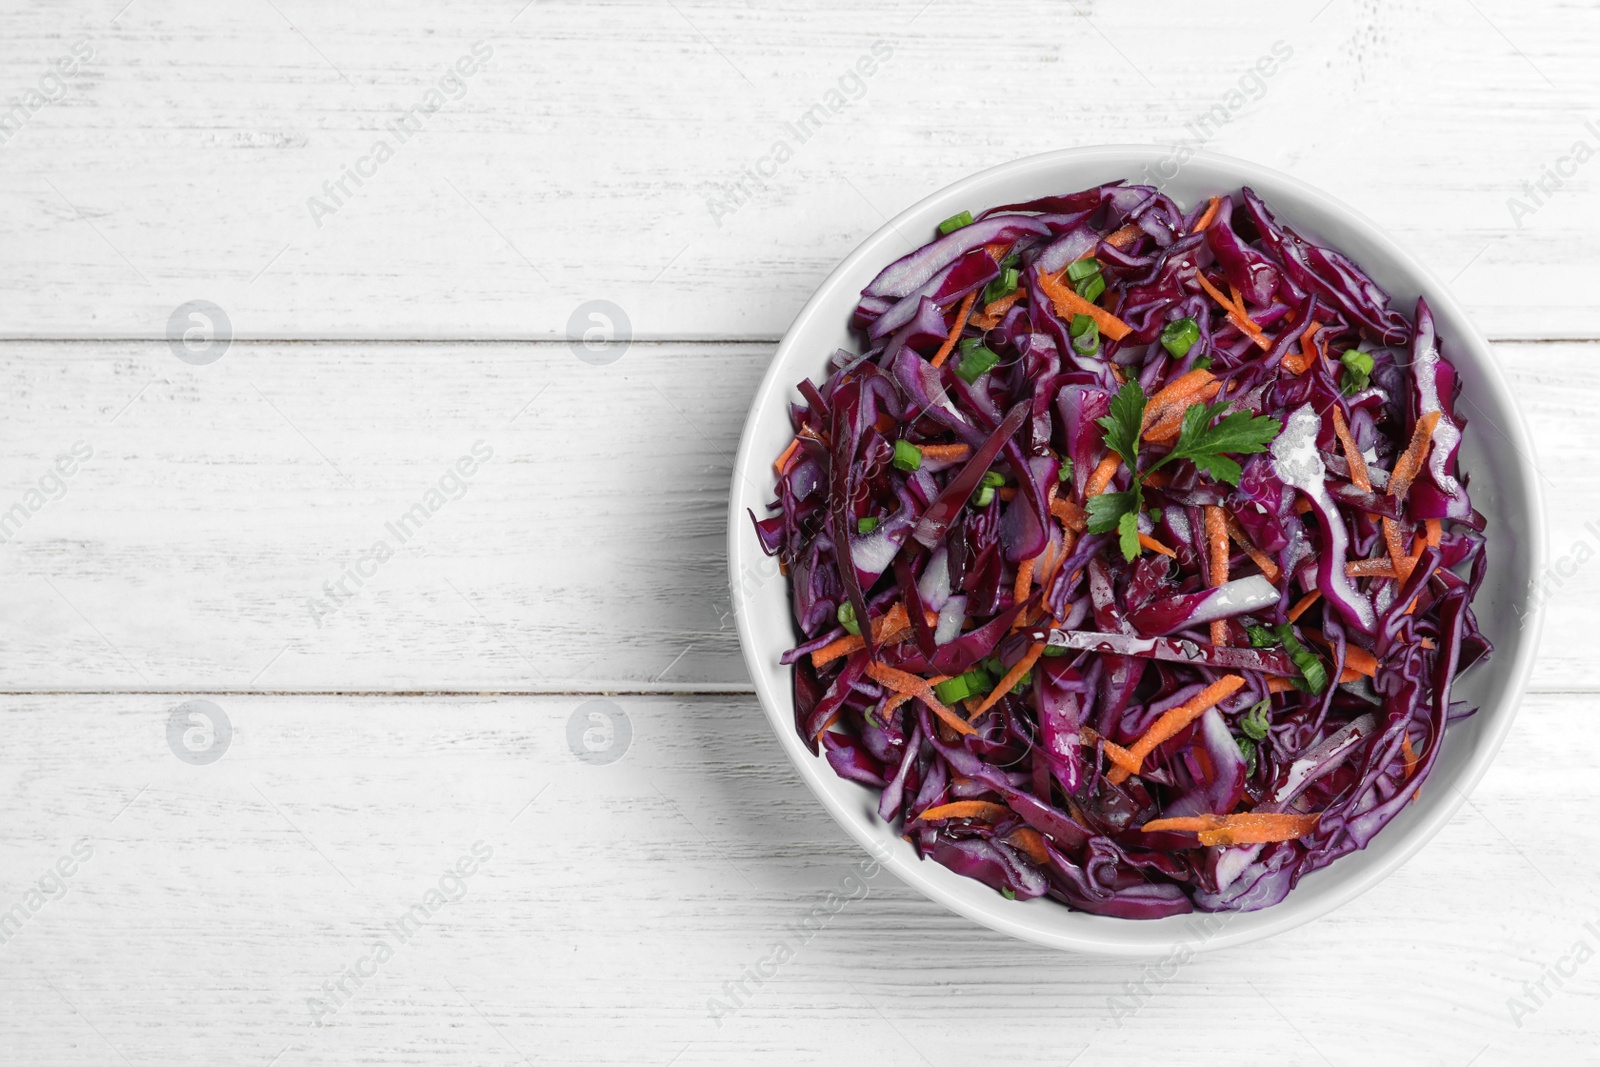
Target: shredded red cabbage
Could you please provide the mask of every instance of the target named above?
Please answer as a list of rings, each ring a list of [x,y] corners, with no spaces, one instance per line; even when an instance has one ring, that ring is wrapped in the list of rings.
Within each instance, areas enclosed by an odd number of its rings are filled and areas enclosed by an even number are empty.
[[[1485,574],[1483,526],[1456,461],[1466,423],[1455,407],[1461,386],[1424,300],[1409,320],[1354,262],[1290,229],[1248,188],[1187,212],[1155,188],[1119,183],[952,219],[935,240],[883,269],[851,317],[864,351],[836,353],[825,382],[802,382],[770,517],[754,520],[761,543],[787,573],[800,640],[792,652],[796,729],[842,776],[879,790],[879,811],[927,857],[1015,899],[1049,896],[1078,910],[1133,919],[1274,905],[1307,873],[1367,844],[1424,786],[1449,723],[1471,712],[1450,704],[1455,677],[1490,653],[1470,606]]]

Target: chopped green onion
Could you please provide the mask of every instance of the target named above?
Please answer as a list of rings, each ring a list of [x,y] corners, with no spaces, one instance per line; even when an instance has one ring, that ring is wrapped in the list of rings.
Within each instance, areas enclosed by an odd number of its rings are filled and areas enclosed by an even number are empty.
[[[1005,268],[1000,276],[990,281],[985,287],[981,300],[985,306],[1001,299],[1018,288],[1020,281],[1020,272],[1014,268]]]
[[[993,502],[996,492],[995,488],[988,486],[980,486],[971,499],[974,506],[980,508],[989,506]]]
[[[1248,738],[1258,741],[1264,739],[1268,735],[1270,724],[1270,698],[1259,702],[1246,712],[1240,721],[1241,729]]]
[[[943,704],[950,705],[968,698],[971,694],[967,675],[961,675],[936,684],[933,688],[936,696]]]
[[[838,607],[836,615],[838,623],[850,634],[856,636],[861,636],[860,627],[852,604],[847,599]]]
[[[938,229],[941,235],[947,235],[959,229],[972,224],[974,220],[970,211],[964,210],[950,217],[939,224]]]
[[[876,517],[860,517],[857,522],[858,533],[864,535],[871,533],[879,524],[880,520]]]
[[[1020,695],[1027,686],[1031,685],[1032,679],[1032,672],[1030,668],[1013,686],[1010,692],[1014,695]]]
[[[1293,634],[1291,625],[1286,623],[1270,628],[1253,624],[1246,628],[1252,647],[1282,646],[1300,672],[1302,677],[1294,680],[1295,687],[1318,695],[1326,689],[1328,682],[1327,670],[1320,657],[1306,648]]]
[[[1062,457],[1060,461],[1060,467],[1058,473],[1058,480],[1063,483],[1071,480],[1073,476],[1073,463],[1071,457]]]
[[[1067,268],[1067,278],[1075,283],[1090,277],[1100,272],[1100,265],[1095,257],[1090,256],[1070,264]]]
[[[1370,375],[1374,367],[1373,357],[1368,353],[1352,349],[1341,354],[1340,360],[1344,367],[1342,389],[1347,396],[1367,388],[1370,382]]]
[[[994,368],[1000,361],[1000,356],[984,345],[979,344],[972,347],[956,367],[956,373],[969,384],[975,384],[978,377]]]
[[[1097,323],[1090,316],[1079,314],[1072,317],[1069,326],[1069,330],[1074,350],[1083,355],[1093,355],[1100,347],[1100,337]]]
[[[1096,273],[1076,284],[1074,288],[1078,295],[1093,304],[1104,292],[1107,287],[1101,274]]]
[[[1008,886],[1003,886],[1000,891],[1002,896],[1008,900],[1015,901],[1017,898],[1015,891]]]
[[[1147,512],[1152,522],[1159,522],[1162,516],[1162,509],[1158,507],[1150,507]]]
[[[1203,355],[1196,358],[1193,365],[1195,369],[1209,369],[1213,363],[1213,358],[1209,355]]]
[[[991,655],[982,660],[980,666],[987,671],[995,676],[1003,676],[1006,672],[1006,668],[1003,662],[996,656]]]
[[[1183,358],[1199,338],[1200,334],[1198,325],[1194,319],[1186,317],[1168,324],[1161,332],[1160,341],[1163,347],[1175,358]]]
[[[1254,740],[1244,737],[1236,737],[1235,739],[1240,751],[1246,762],[1247,777],[1254,775],[1257,764],[1257,746]]]
[[[902,439],[894,443],[892,463],[894,467],[900,470],[909,472],[918,470],[922,462],[922,450]]]
[[[1005,476],[996,471],[991,470],[985,472],[979,485],[995,488],[999,488],[1005,486]]]
[[[1047,645],[1043,651],[1044,657],[1054,658],[1069,655],[1072,650],[1062,646],[1052,645]]]

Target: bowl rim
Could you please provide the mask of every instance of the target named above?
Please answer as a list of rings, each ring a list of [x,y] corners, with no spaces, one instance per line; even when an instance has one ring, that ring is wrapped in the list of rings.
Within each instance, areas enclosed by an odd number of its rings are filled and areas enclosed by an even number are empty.
[[[917,200],[860,240],[819,284],[786,331],[751,402],[733,465],[727,534],[730,599],[744,659],[764,714],[803,781],[833,818],[864,849],[909,886],[948,909],[993,930],[1045,947],[1099,955],[1148,956],[1158,953],[1158,941],[1118,936],[1163,920],[1111,920],[1119,925],[1086,924],[1081,932],[1048,931],[1028,921],[1029,909],[979,907],[947,888],[946,879],[962,877],[940,866],[885,853],[882,842],[858,821],[837,789],[841,782],[826,759],[813,755],[793,730],[792,695],[772,683],[769,665],[759,661],[748,612],[738,593],[741,574],[751,553],[739,483],[767,466],[751,453],[759,417],[789,390],[799,333],[838,296],[833,290],[868,257],[882,257],[884,244],[931,208],[1033,171],[1047,172],[1063,164],[1106,163],[1125,175],[1149,175],[1151,164],[1173,157],[1172,150],[1154,145],[1121,144],[1062,149],[1032,155],[974,172]],[[1453,818],[1494,761],[1515,720],[1527,688],[1543,631],[1545,606],[1538,598],[1523,598],[1528,610],[1519,614],[1525,638],[1512,661],[1490,660],[1490,666],[1506,674],[1505,695],[1494,708],[1480,746],[1450,784],[1447,796],[1408,827],[1404,839],[1384,854],[1363,853],[1367,862],[1346,869],[1341,882],[1325,890],[1316,904],[1293,910],[1281,904],[1254,913],[1210,913],[1254,916],[1247,928],[1208,933],[1191,949],[1220,949],[1266,938],[1325,916],[1360,896],[1412,858]],[[1262,180],[1288,190],[1340,219],[1382,250],[1397,270],[1411,277],[1435,309],[1445,309],[1468,329],[1452,341],[1478,349],[1474,363],[1488,392],[1497,394],[1510,418],[1496,428],[1512,443],[1513,461],[1528,494],[1528,513],[1517,516],[1527,530],[1528,573],[1535,576],[1546,570],[1545,504],[1527,423],[1493,348],[1443,282],[1372,219],[1307,182],[1256,162],[1201,149],[1193,151],[1182,164],[1198,161],[1232,172],[1241,186]],[[1204,920],[1208,913],[1195,912],[1176,919]]]

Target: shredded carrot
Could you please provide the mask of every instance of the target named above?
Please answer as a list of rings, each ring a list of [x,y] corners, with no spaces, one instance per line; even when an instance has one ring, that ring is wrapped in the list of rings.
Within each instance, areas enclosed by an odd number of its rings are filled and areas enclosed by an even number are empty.
[[[1121,340],[1131,332],[1131,328],[1119,318],[1080,296],[1071,288],[1062,283],[1061,277],[1066,272],[1064,268],[1058,275],[1052,276],[1041,269],[1038,275],[1038,282],[1041,290],[1052,302],[1059,317],[1068,322],[1073,314],[1087,315],[1095,321],[1100,332],[1115,342]]]
[[[1301,375],[1315,363],[1317,354],[1312,342],[1321,323],[1312,321],[1300,335],[1298,351],[1285,354],[1281,362],[1282,366],[1294,375]]]
[[[1274,813],[1247,812],[1228,815],[1207,814],[1198,816],[1158,819],[1144,824],[1140,829],[1144,832],[1196,832],[1203,846],[1277,842],[1297,839],[1311,832],[1316,826],[1320,816],[1316,814]]]
[[[1194,228],[1191,232],[1197,233],[1202,232],[1213,222],[1219,211],[1221,201],[1219,197],[1211,197],[1207,209],[1197,221]]]
[[[968,324],[984,331],[991,330],[999,326],[1002,320],[1000,316],[990,316],[980,311],[974,311],[968,320]]]
[[[963,818],[974,818],[989,822],[996,822],[1011,814],[1011,809],[1004,805],[990,802],[973,800],[965,800],[952,802],[928,808],[922,811],[917,817],[923,821]]]
[[[1227,533],[1249,557],[1262,572],[1269,582],[1276,583],[1281,573],[1279,566],[1255,546],[1232,513],[1226,513]]]
[[[983,700],[969,718],[974,719],[989,709],[1014,687],[1017,683],[1034,665],[1042,655],[1047,646],[1047,642],[1036,642],[1003,677]]]
[[[1411,441],[1406,450],[1396,462],[1390,474],[1387,489],[1388,494],[1397,499],[1404,499],[1412,482],[1420,471],[1430,446],[1434,430],[1441,416],[1440,411],[1425,413],[1418,419]]]
[[[893,693],[884,703],[881,714],[886,717],[912,698],[913,694],[907,693]]]
[[[1109,761],[1117,768],[1130,772],[1137,772],[1141,763],[1130,750],[1105,738],[1092,728],[1083,726],[1080,731],[1080,739],[1091,748],[1098,742],[1102,744],[1104,753]]]
[[[1412,746],[1409,734],[1402,737],[1402,749],[1405,760],[1403,780],[1410,780],[1420,759],[1419,755]]]
[[[949,334],[930,362],[933,367],[940,367],[955,347],[978,295],[977,290],[967,295],[960,306]]]
[[[1002,837],[1001,841],[1021,851],[1037,864],[1044,865],[1049,863],[1049,856],[1044,838],[1038,831],[1026,826],[1021,826]]]
[[[1339,405],[1335,404],[1332,410],[1335,432],[1341,444],[1346,460],[1351,472],[1351,481],[1360,489],[1371,492],[1372,486],[1363,455],[1356,445]]]
[[[1375,677],[1378,666],[1378,662],[1371,652],[1348,642],[1345,647],[1345,668],[1358,676]],[[1304,632],[1313,640],[1332,650],[1332,644],[1325,635],[1318,630],[1307,628]]]
[[[1099,495],[1105,492],[1121,463],[1121,458],[1114,452],[1110,452],[1099,463],[1086,483],[1085,494],[1085,499]]]
[[[1196,280],[1212,299],[1225,309],[1236,326],[1260,348],[1266,350],[1271,348],[1271,343],[1259,327],[1247,315],[1242,305],[1236,304],[1212,285],[1205,277],[1203,273],[1197,271],[1195,275]]]
[[[918,446],[924,459],[938,461],[958,461],[967,458],[971,452],[970,445],[959,444],[925,445]]]
[[[811,657],[813,666],[820,667],[833,660],[865,647],[865,640],[862,636],[848,634],[812,652]],[[872,630],[876,641],[883,642],[889,634],[909,626],[909,618],[903,605],[897,601],[885,614],[874,620]]]
[[[1346,564],[1345,572],[1347,577],[1372,577],[1393,578],[1397,575],[1393,562],[1387,557],[1376,558],[1351,561]]]
[[[1203,368],[1195,368],[1167,383],[1151,397],[1146,406],[1141,429],[1147,429],[1161,417],[1174,410],[1181,412],[1187,410],[1195,394],[1215,380],[1215,375]]]
[[[1136,239],[1146,235],[1144,230],[1136,224],[1128,223],[1106,237],[1105,242],[1120,250],[1126,249]]]
[[[1294,690],[1295,686],[1290,678],[1281,676],[1272,676],[1265,679],[1265,688],[1270,695]]]
[[[1018,490],[1014,487],[1003,487],[997,491],[999,498],[1003,501],[1010,502],[1017,494]]]
[[[1228,540],[1226,514],[1221,507],[1208,505],[1203,508],[1204,532],[1207,544],[1211,587],[1217,587],[1227,582],[1229,577],[1230,554],[1228,550]],[[1227,620],[1217,619],[1210,623],[1211,644],[1218,646],[1229,645]]]
[[[1292,512],[1297,515],[1305,514],[1311,511],[1313,507],[1309,500],[1304,497],[1299,497],[1293,506]]]
[[[1313,590],[1300,599],[1287,613],[1287,618],[1291,623],[1295,622],[1311,607],[1321,598],[1320,590]]]
[[[784,470],[787,463],[790,458],[800,447],[799,437],[795,437],[774,463],[774,467],[777,472],[781,474]]]
[[[927,680],[900,670],[877,663],[871,663],[866,672],[869,677],[898,692],[910,693],[919,699],[944,723],[959,734],[975,734],[975,730],[939,700]]]
[[[997,262],[1002,261],[1013,243],[1002,241],[988,244],[984,246],[986,252]]]
[[[1191,404],[1209,402],[1217,396],[1220,390],[1220,383],[1210,381],[1183,399],[1181,403],[1168,407],[1143,435],[1145,440],[1154,443],[1165,443],[1175,440],[1181,430],[1182,422],[1185,412]],[[1163,474],[1168,473],[1163,471],[1156,473]]]
[[[1387,551],[1397,579],[1402,582],[1409,576],[1411,569],[1411,560],[1403,544],[1398,523],[1387,517],[1383,517],[1381,525]]]
[[[1017,571],[1013,594],[1013,602],[1019,604],[1023,602],[1031,589],[1036,561],[1036,557],[1031,557],[1020,562]]]
[[[1171,558],[1176,558],[1178,553],[1153,537],[1140,533],[1137,539],[1143,548]]]
[[[1081,533],[1086,529],[1087,513],[1084,509],[1069,499],[1062,498],[1055,501],[1050,507],[1051,514],[1058,518],[1069,529]]]
[[[1440,547],[1442,534],[1440,520],[1435,518],[1425,519],[1425,546],[1430,547]]]
[[[1183,704],[1164,712],[1128,751],[1139,765],[1158,746],[1180,732],[1210,709],[1230,696],[1245,684],[1240,675],[1227,675],[1208,685],[1198,694]],[[1116,784],[1126,779],[1131,772],[1120,765],[1108,774],[1108,780]]]
[[[1008,294],[986,305],[983,310],[984,316],[989,319],[996,319],[1005,314],[1024,294],[1025,290],[1020,287]]]

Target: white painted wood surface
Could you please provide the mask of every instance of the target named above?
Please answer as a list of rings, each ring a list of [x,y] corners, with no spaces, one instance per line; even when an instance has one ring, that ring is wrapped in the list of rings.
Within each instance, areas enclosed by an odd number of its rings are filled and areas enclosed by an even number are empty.
[[[1600,10],[1570,3],[1137,5],[1027,0],[1007,5],[599,3],[356,4],[25,3],[0,16],[0,102],[28,112],[0,130],[0,596],[0,1062],[24,1064],[974,1063],[1126,1061],[1492,1064],[1599,1062],[1600,963],[1584,962],[1558,989],[1548,975],[1599,928],[1593,605],[1600,596],[1597,392],[1600,162],[1587,162],[1520,220],[1506,202],[1594,130]],[[1552,519],[1551,617],[1531,696],[1503,755],[1450,828],[1382,886],[1325,920],[1263,944],[1186,963],[1175,973],[1047,953],[975,928],[880,874],[802,945],[794,930],[861,858],[787,768],[750,693],[731,625],[723,543],[729,466],[749,398],[786,323],[828,268],[887,215],[971,170],[1053,147],[1121,140],[1177,144],[1277,40],[1294,53],[1207,143],[1312,180],[1376,218],[1448,280],[1492,337],[1533,426]],[[479,840],[494,855],[321,1026],[308,1003],[340,977]],[[165,341],[173,309],[191,298],[217,302],[238,339],[210,366],[180,363]],[[218,703],[235,731],[220,762],[195,767],[169,748],[168,716],[196,697]],[[569,319],[591,298],[620,305],[638,341],[607,367],[576,358]],[[493,52],[405,144],[384,129],[480,40]],[[632,726],[605,766],[579,760],[568,727],[596,699]],[[305,202],[388,135],[396,153],[317,226]],[[800,143],[786,129],[884,42],[859,98]],[[787,136],[795,153],[740,205],[726,190]],[[728,989],[786,937],[797,955],[737,1002]],[[82,840],[59,900],[26,896]],[[440,506],[403,539],[388,528],[434,488]],[[1544,1004],[1516,1020],[1507,1003],[1544,978]],[[1150,994],[1124,1019],[1109,1000],[1142,980]],[[394,557],[360,561],[383,538]]]

